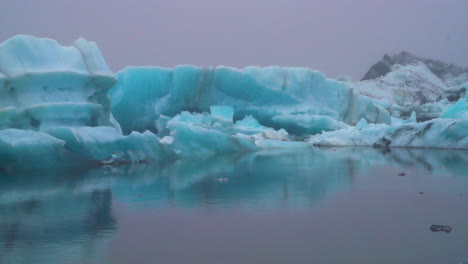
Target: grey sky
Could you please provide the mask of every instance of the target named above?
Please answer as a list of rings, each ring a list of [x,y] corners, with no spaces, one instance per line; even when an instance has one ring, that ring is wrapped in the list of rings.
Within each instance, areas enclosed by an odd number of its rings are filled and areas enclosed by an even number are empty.
[[[174,0],[73,0],[0,0],[0,42],[18,34],[25,34],[56,39],[63,44],[71,45],[79,36],[97,42],[111,68],[116,71],[128,65],[154,65],[170,67],[180,64],[191,64],[203,66],[213,66],[222,65],[240,67],[255,65],[303,66],[319,70],[330,76],[349,74],[355,79],[360,79],[370,66],[386,53],[391,54],[406,50],[420,56],[438,59],[464,66],[468,65],[468,0],[267,0],[190,0],[186,1]]]

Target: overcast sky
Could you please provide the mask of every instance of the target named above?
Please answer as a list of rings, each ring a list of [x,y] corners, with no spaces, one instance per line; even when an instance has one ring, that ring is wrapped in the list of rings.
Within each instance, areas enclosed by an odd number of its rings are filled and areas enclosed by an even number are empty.
[[[170,67],[180,64],[191,64],[203,66],[213,66],[222,65],[238,67],[257,65],[303,66],[319,70],[332,77],[342,74],[351,75],[355,80],[361,78],[371,65],[377,61],[386,53],[392,54],[405,50],[420,56],[438,59],[463,66],[468,66],[468,0],[239,0],[235,1],[225,0],[100,0],[0,0],[0,43],[17,34],[25,34],[56,39],[63,44],[70,45],[80,36],[97,42],[112,70],[117,71],[128,65],[154,65]]]

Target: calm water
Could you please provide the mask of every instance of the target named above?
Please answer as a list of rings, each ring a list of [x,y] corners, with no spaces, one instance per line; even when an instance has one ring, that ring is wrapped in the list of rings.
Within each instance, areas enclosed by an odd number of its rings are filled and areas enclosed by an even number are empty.
[[[0,263],[118,263],[214,263],[218,264],[235,263],[438,263],[456,264],[468,259],[468,152],[456,151],[394,149],[384,152],[368,148],[339,148],[301,151],[269,151],[239,156],[219,156],[214,158],[178,161],[162,165],[156,164],[114,168],[110,167],[74,172],[68,171],[0,172]],[[432,232],[429,228],[432,224],[447,225],[453,229],[450,233]]]

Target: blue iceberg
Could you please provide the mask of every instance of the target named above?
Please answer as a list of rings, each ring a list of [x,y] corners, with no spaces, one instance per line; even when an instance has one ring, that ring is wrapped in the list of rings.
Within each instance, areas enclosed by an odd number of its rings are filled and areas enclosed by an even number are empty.
[[[160,144],[155,135],[148,133],[132,133],[127,136],[123,135],[119,124],[110,113],[111,99],[108,92],[118,82],[108,67],[96,44],[82,39],[77,40],[72,46],[64,47],[54,40],[22,36],[17,36],[0,44],[0,167],[46,167],[71,166],[85,162],[95,164],[118,162],[140,162],[160,159],[171,156],[173,152]]]
[[[387,111],[374,103],[372,99],[357,94],[338,81],[326,78],[322,73],[305,68],[285,68],[276,66],[263,68],[257,67],[247,67],[241,70],[222,66],[214,68],[202,68],[194,66],[184,65],[172,69],[156,67],[128,67],[117,74],[118,82],[110,92],[112,99],[112,112],[121,125],[124,132],[149,130],[156,133],[158,131],[154,121],[160,115],[173,116],[182,111],[207,112],[214,106],[232,106],[234,120],[239,120],[248,115],[255,117],[261,124],[278,129],[283,128],[294,134],[302,135],[333,130],[356,124],[362,117],[371,123],[383,123],[390,124],[391,120]]]
[[[61,125],[68,126],[96,126],[101,125],[119,127],[110,114],[110,98],[107,93],[117,81],[105,62],[96,44],[79,38],[71,47],[64,47],[52,39],[39,39],[28,36],[17,36],[2,43],[0,47],[0,83],[2,83],[0,107],[0,128],[13,128],[39,130]]]

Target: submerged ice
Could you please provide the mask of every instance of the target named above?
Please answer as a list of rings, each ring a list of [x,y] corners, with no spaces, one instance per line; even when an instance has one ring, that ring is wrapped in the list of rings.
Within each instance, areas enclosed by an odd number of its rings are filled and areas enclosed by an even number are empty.
[[[80,39],[71,46],[65,47],[53,40],[22,36],[17,36],[0,44],[0,167],[40,167],[77,166],[84,163],[106,164],[163,160],[196,155],[212,155],[218,153],[233,153],[282,148],[308,148],[321,145],[341,146],[346,145],[455,148],[468,148],[468,96],[465,75],[444,77],[443,82],[423,63],[414,63],[403,66],[395,65],[384,77],[353,83],[346,77],[340,77],[339,81],[328,78],[320,72],[304,68],[267,67],[263,68],[251,66],[241,69],[227,67],[205,68],[187,65],[177,66],[173,69],[157,67],[128,67],[114,75],[107,65],[96,43]]]

